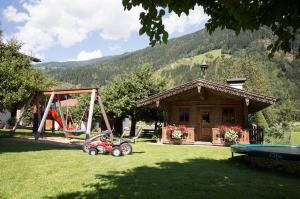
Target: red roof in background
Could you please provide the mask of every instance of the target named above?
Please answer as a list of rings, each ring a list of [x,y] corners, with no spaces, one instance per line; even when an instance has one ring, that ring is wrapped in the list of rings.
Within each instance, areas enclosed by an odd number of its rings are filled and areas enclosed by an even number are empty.
[[[62,107],[70,106],[74,106],[78,104],[78,100],[76,99],[66,99],[68,100],[64,100],[60,101]],[[59,106],[59,104],[57,101],[56,106]]]

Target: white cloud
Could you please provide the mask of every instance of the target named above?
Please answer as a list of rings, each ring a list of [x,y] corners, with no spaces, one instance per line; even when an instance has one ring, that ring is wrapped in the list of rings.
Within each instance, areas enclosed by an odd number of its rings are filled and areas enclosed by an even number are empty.
[[[97,50],[88,52],[86,51],[82,51],[78,54],[76,59],[68,60],[71,61],[80,61],[87,60],[91,59],[98,58],[102,57],[103,55],[101,51],[102,50]]]
[[[173,12],[167,17],[163,19],[163,23],[165,24],[166,29],[170,35],[171,34],[177,32],[184,32],[188,27],[197,25],[200,27],[204,25],[207,21],[209,18],[209,16],[205,14],[203,8],[199,6],[197,6],[193,9],[195,10],[191,10],[188,16],[184,14],[183,14],[179,17],[174,13]]]
[[[109,50],[113,51],[121,49],[121,46],[117,45],[112,45],[108,47],[109,49]]]
[[[27,20],[22,26],[17,27],[18,31],[14,36],[24,43],[23,49],[26,51],[40,52],[56,45],[60,45],[63,47],[68,47],[81,42],[88,38],[90,32],[98,32],[101,37],[112,40],[127,39],[132,32],[137,32],[140,26],[139,21],[139,14],[142,8],[135,8],[129,12],[130,11],[124,11],[121,0],[41,0],[39,1],[23,1],[22,5],[26,12]],[[14,15],[22,15],[25,13],[17,12],[14,7]],[[12,9],[8,7],[7,9]]]
[[[12,6],[8,6],[3,12],[4,17],[9,21],[11,21],[17,23],[23,22],[29,19],[29,17],[26,13],[22,12],[17,12],[17,9],[16,8]]]
[[[9,37],[15,37],[24,43],[23,47],[23,51],[32,54],[38,54],[52,47],[56,46],[69,47],[80,42],[89,39],[90,33],[96,33],[104,39],[113,40],[118,40],[122,39],[126,41],[132,33],[136,33],[140,27],[139,14],[142,10],[140,7],[134,8],[130,11],[124,11],[121,0],[35,0],[20,0],[24,11],[20,12],[13,6],[8,6],[3,13],[7,20],[20,23],[17,27],[17,32]],[[164,18],[166,29],[171,34],[177,32],[185,32],[188,27],[202,25],[208,20],[208,16],[204,13],[202,7],[197,7],[187,16],[183,14],[180,18],[173,13]],[[117,50],[116,46],[112,46],[108,50]]]

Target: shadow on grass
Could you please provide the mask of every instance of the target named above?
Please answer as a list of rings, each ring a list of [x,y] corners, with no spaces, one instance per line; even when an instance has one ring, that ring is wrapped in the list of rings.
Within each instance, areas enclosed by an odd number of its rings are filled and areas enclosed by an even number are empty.
[[[6,131],[0,130],[0,138],[13,138],[11,137],[23,138],[34,137],[34,134],[31,132],[16,132],[12,133],[11,131],[5,130]],[[65,137],[64,133],[62,132],[56,132],[54,133],[47,131],[43,133],[42,136],[47,137]]]
[[[8,139],[1,139],[0,137],[0,155],[1,153],[16,152],[25,152],[34,151],[53,150],[80,150],[76,148],[81,148],[79,147],[73,147],[61,146],[52,144],[38,143],[30,142],[16,141]]]
[[[69,198],[246,198],[293,198],[300,194],[300,180],[293,177],[266,171],[254,170],[240,161],[240,157],[234,160],[191,159],[184,163],[174,162],[164,162],[160,163],[155,167],[147,167],[149,166],[138,167],[132,170],[124,172],[111,172],[105,175],[96,175],[96,183],[92,183],[84,186],[90,191],[80,191],[68,193],[63,193],[54,197],[50,197],[51,199],[56,198],[60,199]]]

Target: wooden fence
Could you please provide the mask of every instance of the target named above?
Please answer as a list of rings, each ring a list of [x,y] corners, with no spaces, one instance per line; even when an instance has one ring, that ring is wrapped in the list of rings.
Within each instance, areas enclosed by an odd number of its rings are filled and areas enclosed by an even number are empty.
[[[249,134],[250,144],[263,144],[264,137],[264,133],[263,128],[260,127],[256,125],[252,125],[249,129]]]

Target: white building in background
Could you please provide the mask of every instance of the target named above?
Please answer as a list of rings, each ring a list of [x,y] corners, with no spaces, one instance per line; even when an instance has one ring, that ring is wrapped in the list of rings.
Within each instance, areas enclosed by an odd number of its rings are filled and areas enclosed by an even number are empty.
[[[11,113],[7,110],[2,111],[4,112],[0,112],[0,128],[3,128],[7,122],[11,117]]]
[[[131,121],[129,117],[125,117],[127,118],[124,118],[123,123],[122,121],[123,129],[129,129],[130,130],[131,125]]]

